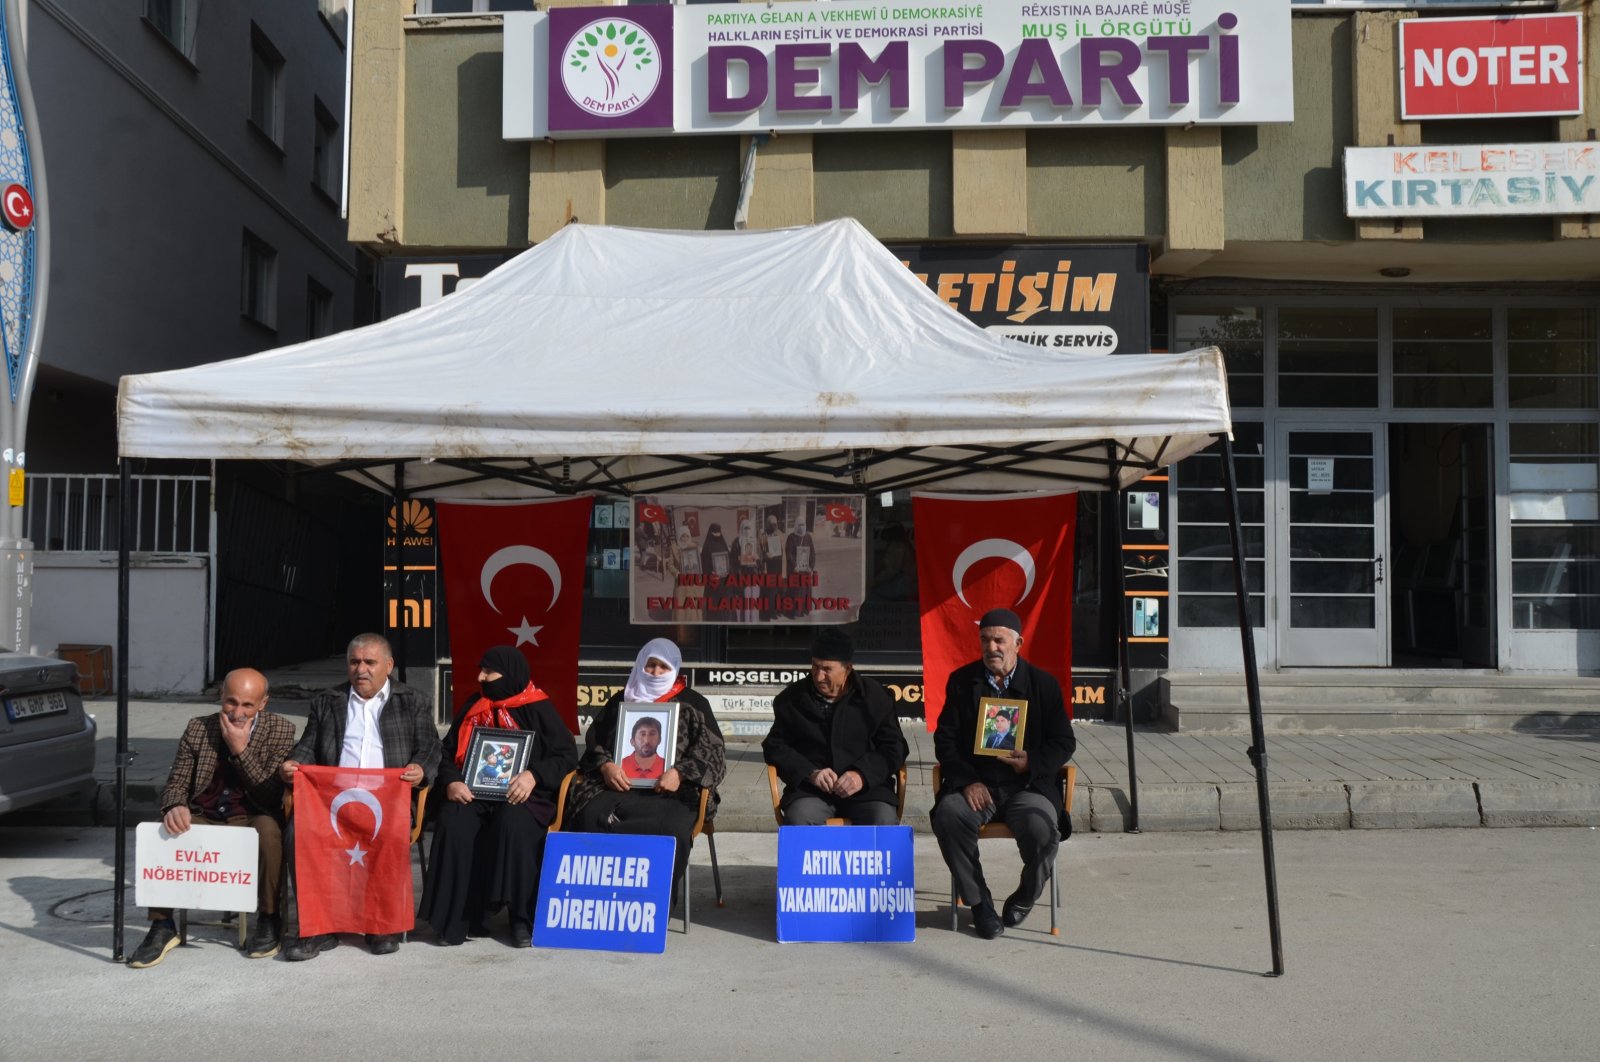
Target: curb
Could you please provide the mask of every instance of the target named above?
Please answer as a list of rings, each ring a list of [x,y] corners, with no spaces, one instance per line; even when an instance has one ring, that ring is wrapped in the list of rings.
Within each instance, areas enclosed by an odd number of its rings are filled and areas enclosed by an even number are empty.
[[[1502,782],[1392,780],[1377,782],[1274,783],[1270,792],[1273,826],[1279,830],[1582,826],[1600,827],[1600,782],[1576,781]],[[1242,831],[1259,829],[1256,788],[1252,783],[1195,784],[1141,785],[1139,824],[1141,832]],[[92,794],[25,809],[4,817],[5,826],[50,827],[115,825],[114,785],[100,782]],[[1131,809],[1123,786],[1080,785],[1074,795],[1073,832],[1124,833]],[[777,832],[766,791],[726,791],[714,823],[722,832]],[[157,818],[160,784],[129,782],[127,820],[131,824]],[[924,786],[914,786],[908,797],[904,822],[920,832],[928,832],[931,795]]]

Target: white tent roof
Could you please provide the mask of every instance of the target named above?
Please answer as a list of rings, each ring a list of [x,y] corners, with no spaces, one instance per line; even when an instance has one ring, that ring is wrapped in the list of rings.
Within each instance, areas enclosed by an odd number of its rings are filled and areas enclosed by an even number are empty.
[[[1091,356],[1059,353],[994,337],[953,312],[859,224],[847,219],[804,228],[756,232],[688,233],[572,225],[443,301],[368,327],[235,360],[122,379],[119,396],[119,445],[123,457],[293,460],[348,469],[407,462],[406,489],[412,493],[501,495],[588,489],[658,490],[709,485],[736,491],[784,486],[853,491],[898,486],[1041,487],[1046,479],[1104,486],[1115,469],[1124,485],[1205,446],[1231,427],[1221,355],[1214,348],[1177,355]]]

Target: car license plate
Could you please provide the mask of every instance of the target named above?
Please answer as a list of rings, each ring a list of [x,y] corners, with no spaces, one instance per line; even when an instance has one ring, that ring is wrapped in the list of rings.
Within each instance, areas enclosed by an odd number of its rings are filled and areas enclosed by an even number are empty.
[[[14,697],[6,699],[7,714],[12,721],[16,721],[41,716],[64,713],[69,709],[65,693],[53,691]]]

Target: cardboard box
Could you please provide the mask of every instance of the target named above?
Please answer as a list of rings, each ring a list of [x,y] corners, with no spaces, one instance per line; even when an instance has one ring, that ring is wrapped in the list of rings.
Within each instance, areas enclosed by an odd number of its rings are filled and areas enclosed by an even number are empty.
[[[79,683],[80,693],[85,696],[110,694],[114,691],[113,654],[112,647],[107,645],[63,644],[58,647],[55,655],[76,665],[80,676]]]

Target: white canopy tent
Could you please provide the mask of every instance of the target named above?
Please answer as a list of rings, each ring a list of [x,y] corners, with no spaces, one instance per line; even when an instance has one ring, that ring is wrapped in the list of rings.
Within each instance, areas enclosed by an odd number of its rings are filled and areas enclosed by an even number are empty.
[[[133,458],[278,459],[351,475],[396,496],[509,497],[596,492],[627,494],[705,488],[731,493],[780,488],[834,493],[932,487],[989,491],[1052,488],[1120,489],[1221,439],[1231,487],[1230,418],[1222,356],[1215,348],[1171,355],[1091,356],[1068,354],[996,337],[957,315],[858,223],[845,219],[805,228],[759,232],[688,233],[572,225],[443,301],[368,327],[231,361],[122,379],[117,407],[124,482]],[[1249,627],[1242,626],[1266,858],[1274,973],[1282,967],[1259,701]],[[127,557],[122,553],[118,690],[126,691]],[[119,693],[119,762],[125,762],[126,693]],[[1138,823],[1129,712],[1131,822]],[[119,770],[119,819],[123,811],[124,772]],[[122,953],[120,900],[115,952]],[[1235,500],[1235,560],[1240,564]]]
[[[1216,349],[1132,358],[1064,354],[995,337],[950,310],[858,223],[845,219],[807,228],[766,232],[684,233],[572,225],[448,299],[372,326],[235,360],[121,380],[118,439],[123,457],[290,460],[354,469],[410,460],[405,479],[410,493],[501,496],[581,490],[657,491],[711,483],[724,491],[803,486],[829,490],[918,486],[1024,489],[1041,485],[1124,486],[1211,443],[1231,427],[1222,361]]]

